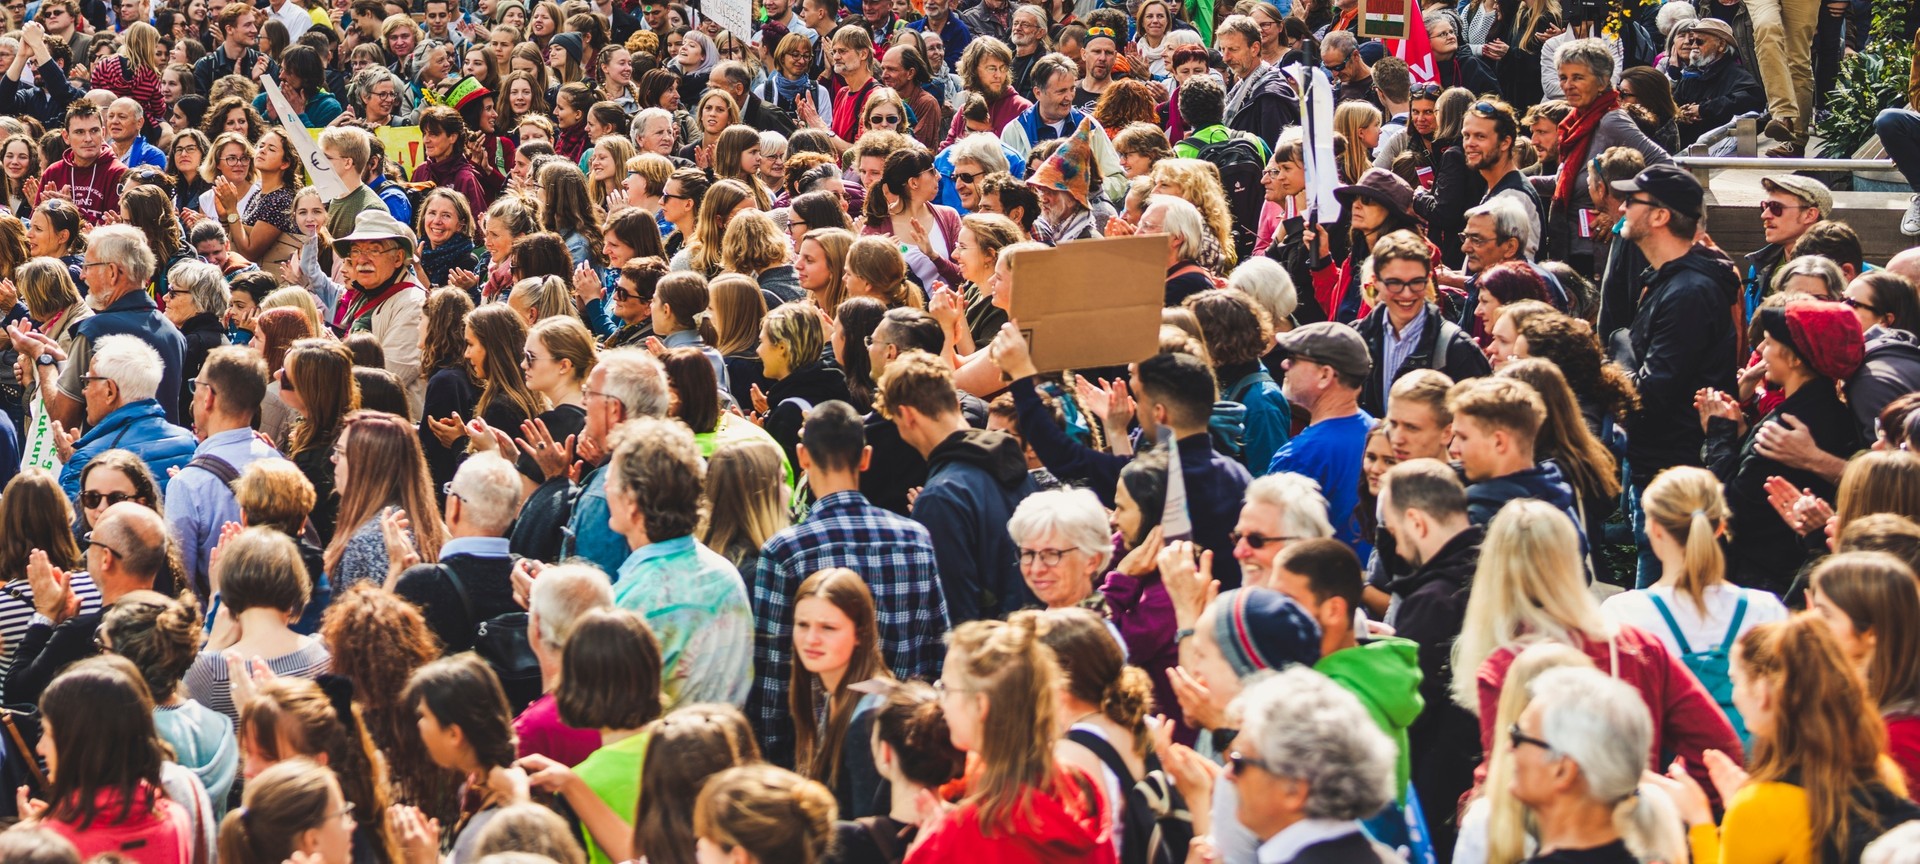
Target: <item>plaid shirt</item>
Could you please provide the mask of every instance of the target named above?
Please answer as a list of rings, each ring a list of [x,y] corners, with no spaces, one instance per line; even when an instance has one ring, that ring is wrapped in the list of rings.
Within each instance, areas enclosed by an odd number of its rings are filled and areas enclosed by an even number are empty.
[[[762,742],[763,757],[774,764],[793,765],[792,729],[787,696],[791,678],[793,613],[790,600],[806,577],[825,569],[845,567],[863,575],[874,595],[881,645],[896,677],[931,680],[939,676],[945,653],[944,639],[949,620],[931,537],[923,525],[870,504],[858,491],[842,491],[822,498],[804,521],[770,538],[758,561],[750,591],[756,629],[754,663],[756,684],[749,697],[749,711]]]

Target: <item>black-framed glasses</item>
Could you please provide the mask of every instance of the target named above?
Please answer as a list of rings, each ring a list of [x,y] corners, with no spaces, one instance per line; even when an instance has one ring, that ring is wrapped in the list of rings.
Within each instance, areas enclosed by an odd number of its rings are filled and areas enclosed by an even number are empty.
[[[1658,202],[1653,200],[1636,197],[1629,197],[1623,202],[1625,206],[1630,206],[1637,205],[1652,208],[1662,208],[1663,206]]]
[[[1063,560],[1064,556],[1077,550],[1071,549],[1035,549],[1021,548],[1019,552],[1019,562],[1022,567],[1032,566],[1036,561],[1043,566],[1050,567],[1056,566]]]
[[[109,506],[126,501],[139,499],[138,495],[133,493],[86,491],[79,496],[84,509],[98,509],[104,505]]]
[[[1543,739],[1527,735],[1518,723],[1512,723],[1508,729],[1508,735],[1511,748],[1516,750],[1525,745],[1533,745],[1549,751],[1556,749],[1551,743]]]
[[[894,125],[902,122],[902,117],[897,114],[877,114],[869,116],[868,121],[869,125],[877,124]]]
[[[1857,309],[1864,309],[1876,315],[1886,314],[1881,309],[1852,297],[1843,296],[1840,301],[1850,308]]]
[[[636,292],[629,291],[623,288],[616,287],[612,292],[613,296],[616,301],[635,301],[645,303],[651,303],[653,298]]]
[[[953,180],[957,183],[971,185],[978,181],[984,174],[984,172],[966,172],[955,170],[952,175]]]
[[[677,194],[662,192],[659,197],[663,201],[675,200],[676,199],[680,200],[693,201],[692,197]]]
[[[1344,58],[1337,63],[1323,63],[1323,67],[1325,71],[1335,73],[1342,72],[1350,60],[1350,58]]]
[[[1244,541],[1251,548],[1257,550],[1263,549],[1269,545],[1297,541],[1305,538],[1293,536],[1282,536],[1270,537],[1258,532],[1243,532],[1235,531],[1229,534],[1230,542],[1236,544]]]
[[[1776,217],[1782,216],[1787,210],[1795,210],[1816,209],[1809,205],[1789,205],[1770,199],[1761,202],[1759,206],[1764,215]]]
[[[89,547],[99,547],[119,557],[126,557],[116,549],[109,545],[95,538],[96,532],[88,531],[82,538],[82,545]]]
[[[1243,776],[1249,768],[1265,768],[1257,758],[1247,756],[1237,751],[1231,751],[1227,756],[1227,775],[1235,778]]]
[[[1382,293],[1390,294],[1413,293],[1424,293],[1427,287],[1427,278],[1416,280],[1407,280],[1385,279],[1379,280],[1377,284]]]

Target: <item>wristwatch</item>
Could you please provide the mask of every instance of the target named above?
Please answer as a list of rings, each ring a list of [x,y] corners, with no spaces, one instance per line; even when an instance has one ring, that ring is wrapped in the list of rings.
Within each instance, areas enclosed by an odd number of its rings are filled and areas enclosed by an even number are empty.
[[[240,215],[236,212],[234,213],[229,213],[223,217],[224,222],[228,224],[236,224],[240,219]]]
[[[36,356],[36,363],[40,366],[54,366],[58,361],[49,353],[42,353]]]

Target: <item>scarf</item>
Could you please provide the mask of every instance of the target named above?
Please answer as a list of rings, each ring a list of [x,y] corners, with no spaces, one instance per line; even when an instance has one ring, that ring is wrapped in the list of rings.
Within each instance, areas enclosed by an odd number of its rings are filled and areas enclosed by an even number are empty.
[[[1575,178],[1586,159],[1593,136],[1601,119],[1608,113],[1618,108],[1618,95],[1609,89],[1584,108],[1578,109],[1559,123],[1561,168],[1558,173],[1552,201],[1555,205],[1565,206],[1573,200]]]
[[[407,269],[403,267],[377,289],[369,290],[354,286],[349,287],[350,298],[346,305],[342,306],[334,325],[343,332],[351,330],[371,330],[370,313],[383,302],[411,285],[404,278]]]
[[[445,243],[430,248],[423,241],[420,256],[423,269],[431,282],[436,285],[446,285],[449,271],[459,264],[465,263],[471,266],[472,260],[473,241],[468,235],[456,232]]]
[[[788,79],[783,75],[775,74],[772,78],[777,103],[783,108],[793,104],[801,94],[810,92],[815,82],[810,78],[804,75],[793,79]]]
[[[574,127],[558,130],[554,146],[557,153],[573,161],[578,161],[587,148],[592,144],[584,121]]]

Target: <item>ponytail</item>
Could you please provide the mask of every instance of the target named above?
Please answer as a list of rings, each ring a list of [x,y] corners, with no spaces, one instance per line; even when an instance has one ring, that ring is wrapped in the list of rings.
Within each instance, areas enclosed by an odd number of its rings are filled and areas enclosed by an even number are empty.
[[[329,800],[335,772],[304,757],[296,757],[276,763],[248,782],[241,806],[229,812],[220,823],[218,837],[218,860],[240,864],[285,861],[292,855],[297,835],[320,826],[334,815]]]
[[[1642,501],[1647,518],[1658,525],[1683,546],[1684,566],[1676,587],[1678,592],[1690,599],[1701,614],[1705,614],[1704,592],[1708,588],[1725,581],[1725,557],[1718,541],[1730,513],[1718,478],[1706,469],[1682,466],[1662,471],[1645,490]]]
[[[1641,783],[1632,795],[1615,804],[1612,816],[1614,827],[1635,857],[1643,861],[1682,861],[1690,854],[1687,836],[1676,806],[1664,790],[1650,783]]]
[[[1708,516],[1706,509],[1691,510],[1684,546],[1684,566],[1678,587],[1704,615],[1705,607],[1704,593],[1706,588],[1724,580],[1725,558],[1719,540],[1720,522]]]
[[[1150,741],[1145,719],[1152,706],[1152,681],[1144,670],[1135,666],[1127,666],[1122,669],[1119,677],[1109,685],[1100,706],[1103,715],[1133,734],[1135,755],[1143,757],[1148,753]]]

